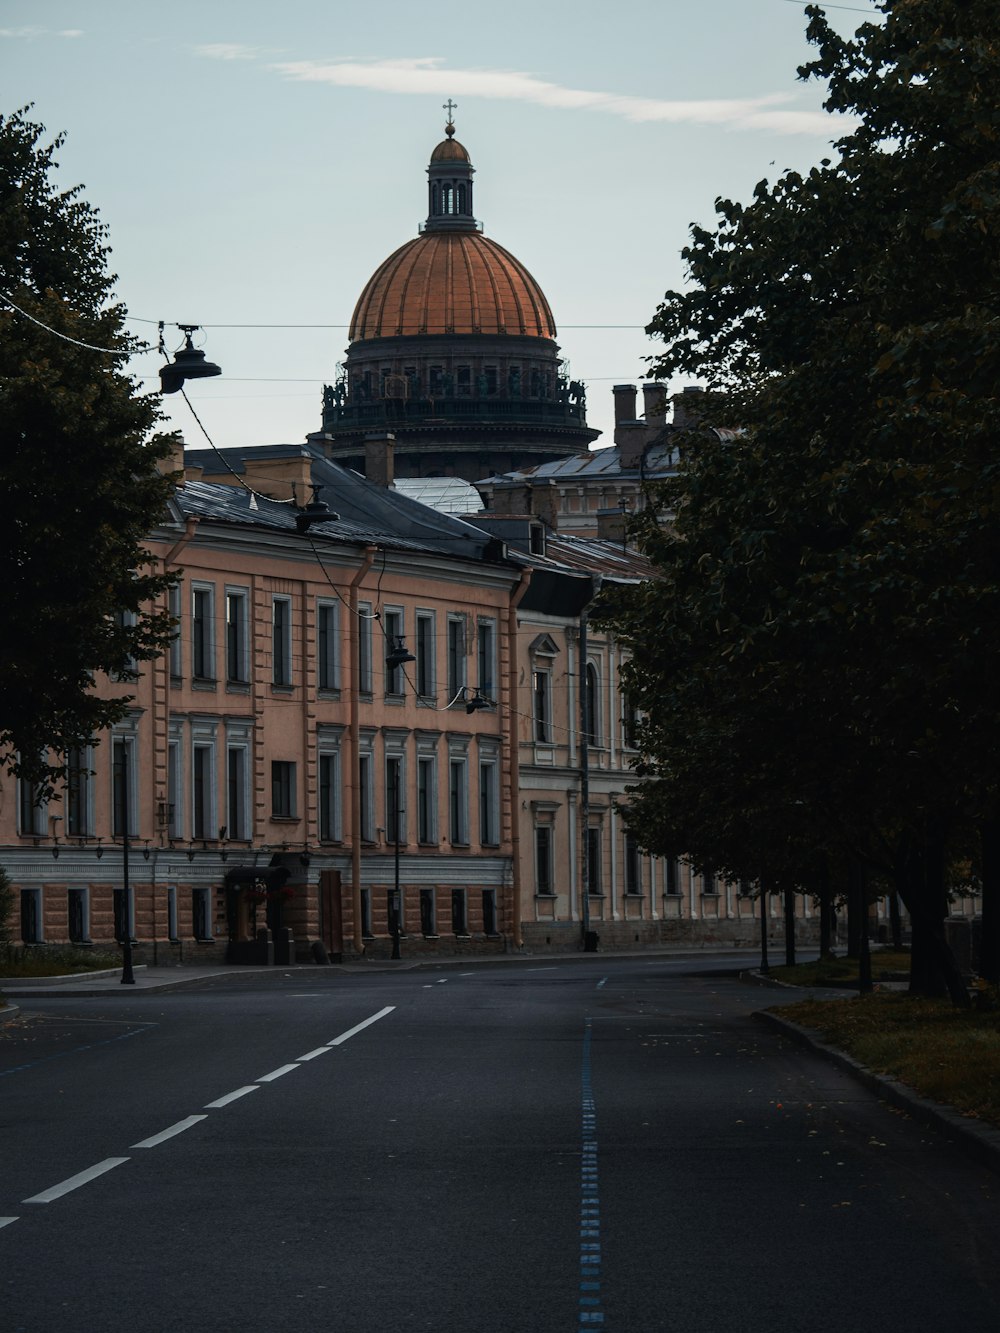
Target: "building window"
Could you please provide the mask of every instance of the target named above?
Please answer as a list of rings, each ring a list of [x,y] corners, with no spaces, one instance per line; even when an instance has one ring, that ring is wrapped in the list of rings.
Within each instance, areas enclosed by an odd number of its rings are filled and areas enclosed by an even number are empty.
[[[320,690],[335,690],[340,688],[339,654],[339,608],[336,603],[320,601],[317,607],[317,685]]]
[[[357,667],[358,689],[360,693],[370,695],[372,691],[372,626],[373,620],[370,603],[359,603],[357,623]]]
[[[42,925],[43,921],[41,889],[30,888],[20,890],[20,936],[23,944],[37,944],[43,942]]]
[[[483,926],[484,933],[489,937],[495,937],[498,933],[497,893],[495,889],[482,889],[482,904]]]
[[[716,874],[713,870],[709,869],[703,872],[702,879],[702,893],[706,896],[718,896],[718,886]]]
[[[385,827],[387,844],[394,846],[397,841],[403,845],[406,841],[405,802],[405,778],[403,758],[398,755],[387,755],[385,761]]]
[[[599,703],[600,697],[598,672],[593,664],[587,664],[585,676],[585,706],[586,710],[585,727],[585,734],[588,742],[593,745],[598,745],[600,737],[600,726]]]
[[[469,840],[468,829],[468,790],[467,759],[463,757],[449,759],[449,837],[452,845],[467,845]]]
[[[272,683],[276,686],[287,687],[292,685],[292,646],[291,599],[283,596],[274,596],[272,606]]]
[[[296,814],[296,766],[294,762],[275,760],[271,764],[272,818],[294,818]]]
[[[458,696],[467,683],[466,672],[465,623],[464,617],[456,616],[449,616],[447,624],[447,684],[449,702],[453,702]]]
[[[471,385],[472,383],[470,366],[458,366],[456,369],[456,391],[458,396],[463,397],[469,397],[471,394]]]
[[[205,840],[215,837],[214,801],[214,746],[210,744],[197,743],[192,746],[192,838]]]
[[[191,643],[192,661],[192,675],[194,679],[208,681],[214,679],[214,585],[192,585],[192,639]]]
[[[89,941],[89,896],[87,888],[70,888],[67,892],[67,909],[68,931],[69,938],[72,943],[85,943]]]
[[[420,756],[417,760],[417,789],[418,841],[422,844],[436,844],[438,840],[437,825],[437,761],[435,756]]]
[[[211,906],[211,887],[194,887],[192,891],[192,933],[195,939],[201,941],[207,941],[213,938],[212,929]]]
[[[437,938],[435,903],[435,891],[431,889],[421,889],[419,901],[420,905],[420,922],[422,936],[430,938]]]
[[[360,837],[363,842],[373,842],[375,836],[374,815],[373,763],[371,753],[359,755],[359,776]]]
[[[240,841],[249,839],[248,796],[248,752],[245,746],[229,746],[227,754],[227,770],[226,817],[228,838]]]
[[[404,619],[402,610],[395,608],[383,610],[383,624],[385,632],[385,649],[387,655],[402,643],[404,635]],[[391,666],[387,663],[385,667],[385,692],[386,696],[401,697],[404,692],[404,677],[402,665]]]
[[[247,683],[249,679],[249,599],[245,590],[226,590],[226,680],[231,683]]]
[[[135,942],[135,907],[134,892],[131,887],[127,891],[123,888],[117,888],[113,890],[113,910],[115,939],[119,943],[123,943],[127,937],[131,942]]]
[[[499,805],[498,764],[495,758],[480,760],[479,771],[479,795],[480,841],[483,845],[494,846],[499,845]]]
[[[602,832],[599,827],[589,827],[587,831],[588,885],[588,892],[592,895],[601,895],[603,891]]]
[[[534,670],[532,675],[533,691],[533,712],[534,738],[536,742],[550,743],[552,739],[551,704],[551,674],[544,670]]]
[[[467,908],[467,895],[465,889],[452,889],[451,895],[452,905],[452,929],[454,936],[465,937],[469,935]]]
[[[435,650],[435,618],[433,613],[418,612],[416,616],[416,693],[423,698],[433,698],[436,691]]]
[[[624,841],[625,859],[625,894],[638,895],[642,893],[641,858],[637,840],[634,834],[626,832]]]
[[[342,805],[340,751],[319,754],[319,836],[322,841],[340,841],[342,837]]]
[[[676,858],[671,857],[666,859],[665,866],[665,878],[666,884],[665,891],[667,895],[674,896],[681,894],[679,867],[678,862]]]
[[[492,620],[479,620],[477,627],[477,681],[479,690],[488,697],[492,697],[494,688],[496,665],[496,623]]]
[[[372,911],[371,890],[367,888],[361,888],[361,931],[363,939],[370,940],[374,938],[372,918]]]
[[[173,623],[169,649],[169,671],[172,678],[177,679],[181,678],[183,673],[182,656],[182,589],[179,583],[171,586],[168,591],[168,612]]]
[[[538,523],[531,523],[529,526],[529,553],[545,556],[545,530],[542,524]]]
[[[639,724],[640,718],[639,711],[630,695],[626,693],[623,697],[623,743],[627,748],[636,749],[638,745]]]
[[[550,825],[537,825],[534,832],[535,872],[535,891],[537,895],[550,896],[554,893],[553,882],[552,849],[552,829]]]
[[[133,737],[115,737],[112,743],[112,832],[114,837],[121,837],[127,830],[128,836],[135,836],[138,825],[138,775],[135,756],[135,741]],[[125,816],[127,810],[127,825]]]
[[[20,778],[18,782],[18,816],[19,830],[22,836],[28,835],[41,836],[47,832],[47,805],[43,799],[41,786]]]
[[[184,828],[183,812],[182,765],[182,742],[178,739],[173,739],[168,744],[167,795],[163,817],[165,821],[168,839],[175,839],[183,836]]]
[[[70,750],[68,757],[68,777],[65,801],[66,834],[74,836],[88,836],[92,831],[92,753],[89,746]]]

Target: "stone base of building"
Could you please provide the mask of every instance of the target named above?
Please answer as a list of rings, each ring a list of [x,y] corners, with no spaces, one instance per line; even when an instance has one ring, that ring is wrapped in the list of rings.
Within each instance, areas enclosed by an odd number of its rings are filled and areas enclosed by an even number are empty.
[[[591,923],[599,953],[660,948],[697,949],[757,948],[760,943],[760,924],[745,917],[741,920],[706,919],[701,920],[623,921],[595,921]],[[534,952],[582,952],[584,947],[580,923],[539,922],[525,924],[523,928],[524,947]],[[805,947],[819,945],[819,920],[800,920],[796,920],[796,944]],[[769,950],[784,950],[783,921],[776,919],[770,923],[768,938]]]

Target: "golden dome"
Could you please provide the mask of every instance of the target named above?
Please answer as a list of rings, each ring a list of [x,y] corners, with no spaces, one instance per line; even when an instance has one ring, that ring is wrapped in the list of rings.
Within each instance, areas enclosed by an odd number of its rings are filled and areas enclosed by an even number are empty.
[[[453,138],[449,137],[439,143],[432,152],[430,160],[432,163],[454,161],[472,162],[470,156],[466,148],[458,141]]]
[[[350,342],[385,337],[440,334],[504,334],[554,339],[557,331],[549,304],[535,280],[519,261],[502,247],[475,230],[453,231],[427,231],[400,247],[378,268],[367,283],[355,307],[349,333]],[[458,146],[448,139],[442,146]]]

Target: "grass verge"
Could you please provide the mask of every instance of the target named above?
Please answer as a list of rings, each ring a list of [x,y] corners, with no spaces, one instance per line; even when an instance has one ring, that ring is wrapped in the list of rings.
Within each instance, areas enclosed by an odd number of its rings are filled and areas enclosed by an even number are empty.
[[[0,947],[0,979],[47,977],[79,974],[120,967],[122,957],[117,953],[103,952],[65,947],[27,947]]]
[[[769,974],[772,978],[795,986],[826,985],[847,985],[858,982],[858,958],[831,957],[789,967],[783,966],[771,966]],[[871,954],[872,977],[875,982],[896,978],[909,978],[910,954],[904,951],[879,950]]]
[[[924,1097],[956,1109],[960,1113],[1000,1128],[1000,1011],[957,1010],[949,1001],[925,999],[898,992],[885,991],[839,1000],[808,1000],[774,1009],[776,1013],[818,1033],[824,1040],[853,1057],[869,1070],[894,1077]]]

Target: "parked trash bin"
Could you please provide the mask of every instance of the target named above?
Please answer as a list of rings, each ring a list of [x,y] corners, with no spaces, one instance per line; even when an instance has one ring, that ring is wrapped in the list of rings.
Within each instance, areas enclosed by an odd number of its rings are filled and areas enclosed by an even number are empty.
[[[586,931],[584,937],[584,948],[585,952],[598,952],[599,937],[597,931]]]

